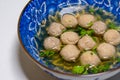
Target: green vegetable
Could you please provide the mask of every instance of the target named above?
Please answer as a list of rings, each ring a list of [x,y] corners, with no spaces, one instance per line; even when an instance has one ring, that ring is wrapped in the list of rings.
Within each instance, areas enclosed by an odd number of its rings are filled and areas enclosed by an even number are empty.
[[[97,43],[99,43],[99,38],[98,37],[94,37],[93,35],[92,39]]]
[[[76,32],[78,32],[80,36],[85,36],[87,34],[91,36],[94,34],[94,30],[90,29],[89,30],[85,29],[80,26],[78,26]]]
[[[94,74],[99,72],[99,71],[97,67],[92,67],[91,69],[90,67],[90,72],[94,73]]]
[[[82,27],[78,25],[76,29],[77,34],[78,33],[82,30],[84,29]]]
[[[45,56],[46,57],[50,57],[54,55],[55,53],[55,51],[49,50],[44,50],[46,51],[41,51],[40,54],[41,57]]]
[[[71,31],[75,32],[79,30],[78,29],[68,28],[62,31],[64,32]]]
[[[92,15],[95,11],[95,9],[94,8],[90,8],[89,11]]]
[[[116,24],[112,22],[108,24],[109,28],[112,29],[117,29],[117,25],[114,25]]]
[[[87,33],[88,35],[92,36],[94,34],[94,30],[90,29],[92,30],[88,30]]]
[[[92,20],[91,22],[86,25],[89,27],[93,25],[93,24]]]
[[[94,30],[91,29],[87,30],[81,27],[82,26],[77,26],[77,28],[75,29],[72,28],[68,28],[62,32],[64,32],[71,31],[79,33],[80,36],[85,36],[87,34],[91,36],[94,34]]]
[[[92,50],[94,53],[95,55],[97,52],[97,50],[96,50],[98,46],[97,45],[93,47]]]
[[[107,64],[99,65],[98,68],[99,72],[101,72],[106,71],[110,69],[110,64],[106,63]]]
[[[93,54],[97,54],[97,50],[96,49],[92,49],[92,51],[95,53]]]
[[[116,62],[120,63],[118,62],[120,62],[120,58],[116,58]]]
[[[41,57],[46,55],[45,54],[44,52],[40,52],[40,55]]]
[[[104,62],[106,63],[101,63],[100,65],[92,67],[88,69],[89,73],[91,73],[95,74],[100,72],[104,72],[109,70],[111,65],[109,62]]]
[[[77,74],[81,74],[85,71],[85,67],[83,66],[74,66],[72,70],[72,73]]]
[[[114,22],[110,22],[108,25],[108,26],[110,29],[114,29],[119,31],[120,30],[120,26],[117,26]]]
[[[88,32],[84,29],[81,29],[80,34],[82,36],[86,35],[87,33]]]
[[[88,74],[88,70],[86,69],[83,73],[84,75],[87,74]]]

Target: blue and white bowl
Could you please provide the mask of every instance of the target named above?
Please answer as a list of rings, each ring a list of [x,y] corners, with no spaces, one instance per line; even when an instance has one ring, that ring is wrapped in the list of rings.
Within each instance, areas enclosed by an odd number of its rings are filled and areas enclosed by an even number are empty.
[[[22,46],[25,51],[25,52],[31,59],[32,60],[41,68],[45,71],[56,77],[60,79],[71,80],[101,80],[106,79],[120,72],[120,67],[118,66],[117,68],[110,70],[109,71],[96,74],[82,75],[77,75],[65,72],[58,69],[56,67],[49,63],[46,64],[47,60],[39,57],[39,51],[44,47],[42,46],[43,40],[46,34],[45,27],[43,23],[47,20],[49,14],[50,15],[54,15],[57,10],[61,12],[60,13],[61,15],[65,13],[74,12],[74,11],[83,9],[85,6],[89,6],[89,5],[94,7],[103,9],[113,14],[117,18],[116,20],[120,22],[120,0],[31,0],[26,6],[23,11],[20,17],[19,23],[18,26],[18,34],[20,42]],[[36,38],[35,35],[39,35],[39,38]],[[77,9],[76,7],[77,5]]]

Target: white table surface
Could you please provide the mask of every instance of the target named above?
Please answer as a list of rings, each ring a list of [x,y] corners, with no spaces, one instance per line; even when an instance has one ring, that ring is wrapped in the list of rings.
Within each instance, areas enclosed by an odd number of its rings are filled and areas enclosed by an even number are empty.
[[[29,0],[0,0],[0,80],[57,80],[57,79],[49,75],[44,72],[29,59],[24,53],[20,46],[17,34],[17,27],[19,16],[22,10]],[[108,80],[119,80],[120,76],[119,76],[120,74],[119,74],[113,77]]]

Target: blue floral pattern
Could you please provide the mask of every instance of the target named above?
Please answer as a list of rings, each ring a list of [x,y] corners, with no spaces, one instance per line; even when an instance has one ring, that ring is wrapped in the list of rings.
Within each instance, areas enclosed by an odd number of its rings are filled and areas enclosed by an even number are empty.
[[[44,37],[44,27],[41,22],[44,20],[45,21],[47,16],[50,14],[53,15],[57,10],[67,6],[70,6],[76,4],[81,5],[79,4],[84,5],[90,5],[96,7],[101,8],[105,10],[110,12],[116,16],[118,21],[120,21],[120,0],[31,0],[29,4],[27,5],[23,11],[20,19],[19,28],[20,38],[22,42],[22,43],[29,54],[31,56],[37,61],[44,65],[46,65],[45,62],[44,63],[42,59],[40,59],[39,54],[39,50],[42,45],[40,46],[37,42],[36,38],[35,37],[36,34],[40,34],[41,37]],[[42,43],[41,41],[40,44]]]

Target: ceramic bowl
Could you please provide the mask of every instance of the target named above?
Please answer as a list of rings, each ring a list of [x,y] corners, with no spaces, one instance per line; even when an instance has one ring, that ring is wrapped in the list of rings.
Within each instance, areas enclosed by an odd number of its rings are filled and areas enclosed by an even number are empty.
[[[47,60],[48,59],[40,58],[39,56],[39,52],[43,47],[42,42],[43,44],[43,40],[45,37],[46,32],[45,28],[45,24],[44,23],[46,22],[48,15],[54,15],[56,11],[60,11],[62,15],[63,14],[67,12],[72,12],[78,9],[80,10],[84,8],[82,7],[89,6],[89,5],[98,8],[100,8],[109,12],[113,14],[117,18],[116,20],[120,22],[120,1],[118,0],[30,0],[23,10],[20,17],[18,25],[18,34],[20,42],[22,46],[25,51],[25,52],[31,60],[35,63],[41,68],[45,71],[54,76],[58,78],[58,79],[71,80],[101,80],[106,79],[120,72],[120,67],[118,66],[117,68],[110,70],[109,71],[96,74],[82,75],[77,75],[65,72],[66,71],[57,70],[56,67],[49,63],[46,64]],[[39,38],[36,38],[35,36],[36,34],[39,35]],[[79,6],[79,8],[76,8],[76,6]],[[67,7],[70,7],[70,9],[67,9]],[[62,9],[65,8],[64,10]]]

